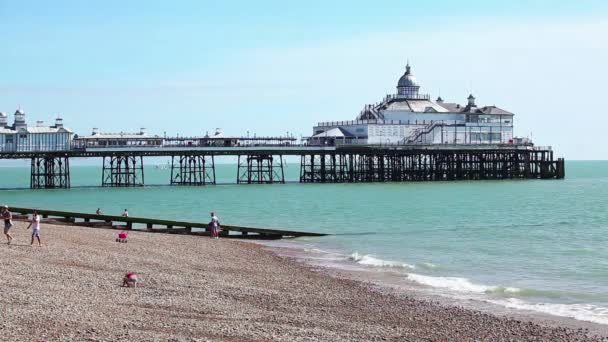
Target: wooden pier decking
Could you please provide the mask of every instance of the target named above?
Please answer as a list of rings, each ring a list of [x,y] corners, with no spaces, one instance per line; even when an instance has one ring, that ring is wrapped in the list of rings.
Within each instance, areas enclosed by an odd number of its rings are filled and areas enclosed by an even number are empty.
[[[157,219],[134,217],[126,217],[114,215],[101,215],[86,213],[63,211],[40,209],[36,209],[45,222],[49,224],[75,225],[95,228],[118,229],[158,233],[197,235],[210,235],[207,231],[208,223],[191,222]],[[278,239],[286,237],[314,237],[325,236],[329,234],[285,230],[226,225],[221,225],[222,231],[219,236],[233,238],[274,239]],[[35,209],[31,208],[9,207],[12,213],[25,215],[32,214]],[[205,231],[193,231],[193,229],[202,229]],[[141,225],[141,227],[135,227],[135,225]],[[20,218],[16,215],[16,219]],[[229,234],[233,232],[236,234]]]

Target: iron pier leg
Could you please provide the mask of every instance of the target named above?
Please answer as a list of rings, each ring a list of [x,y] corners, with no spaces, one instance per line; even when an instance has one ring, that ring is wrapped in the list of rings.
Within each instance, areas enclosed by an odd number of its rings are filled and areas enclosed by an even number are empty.
[[[240,155],[237,170],[237,184],[245,183],[248,184],[264,184],[285,183],[282,155],[278,156],[279,160],[275,162],[273,155],[247,155],[246,157],[241,159]]]
[[[52,157],[33,157],[31,160],[31,171],[30,188],[35,189],[39,189],[43,188],[47,189],[60,188],[70,188],[69,158],[65,156]]]
[[[102,179],[102,186],[107,187],[120,187],[143,186],[144,184],[143,156],[126,156],[119,155],[115,156],[103,156]]]
[[[180,155],[178,156],[172,156],[171,175],[170,185],[175,185],[202,186],[209,184],[215,184],[215,169],[213,156],[199,155]]]

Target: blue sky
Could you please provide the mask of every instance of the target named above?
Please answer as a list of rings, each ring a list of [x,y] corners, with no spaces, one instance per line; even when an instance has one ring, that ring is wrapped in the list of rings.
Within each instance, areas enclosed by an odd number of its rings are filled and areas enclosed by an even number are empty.
[[[143,1],[32,1],[0,0],[0,110],[11,113],[20,105],[31,122],[40,119],[48,121],[60,113],[69,127],[80,133],[89,133],[93,126],[105,131],[136,131],[143,125],[152,133],[199,135],[221,126],[227,134],[283,134],[287,131],[308,136],[315,122],[353,119],[365,103],[375,102],[393,90],[408,58],[425,91],[448,100],[463,102],[472,88],[480,104],[495,104],[515,113],[516,134],[531,135],[539,145],[553,145],[559,154],[571,159],[608,159],[608,149],[598,142],[608,124],[608,113],[603,104],[608,76],[608,2],[604,1],[360,1],[311,1],[290,3],[283,1],[181,1],[165,2]]]

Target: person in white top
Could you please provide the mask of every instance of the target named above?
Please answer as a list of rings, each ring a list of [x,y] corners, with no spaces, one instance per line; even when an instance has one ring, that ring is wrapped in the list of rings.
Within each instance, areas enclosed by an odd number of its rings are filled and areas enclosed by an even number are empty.
[[[129,213],[128,213],[127,209],[124,209],[124,211],[122,215],[124,217],[129,217]]]
[[[220,224],[219,219],[215,214],[214,212],[211,212],[211,220],[209,224],[209,225],[211,232],[210,236],[214,239],[218,239],[219,237]]]
[[[38,210],[34,210],[31,223],[30,224],[26,229],[33,228],[32,232],[31,241],[31,245],[35,244],[34,243],[34,238],[38,238],[37,239],[39,246],[41,246],[40,231],[40,217],[37,211]]]

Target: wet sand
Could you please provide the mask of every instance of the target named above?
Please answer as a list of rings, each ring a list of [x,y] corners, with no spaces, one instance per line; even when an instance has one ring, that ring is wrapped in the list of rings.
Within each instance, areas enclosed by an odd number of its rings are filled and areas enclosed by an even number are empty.
[[[116,231],[42,224],[43,247],[29,247],[29,233],[24,222],[17,222],[12,246],[0,245],[0,282],[2,289],[0,316],[0,340],[19,341],[87,340],[94,341],[138,340],[155,341],[269,341],[458,341],[475,340],[498,341],[590,341],[599,339],[575,325],[565,328],[484,312],[410,296],[387,289],[380,291],[370,283],[328,275],[289,258],[278,256],[259,245],[231,240],[214,240],[202,237],[131,232],[127,245],[114,242]],[[122,278],[127,271],[135,271],[141,280],[138,288],[121,288]]]

